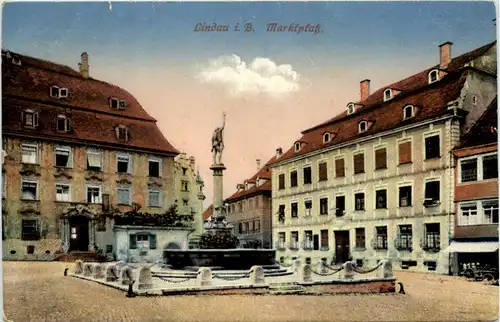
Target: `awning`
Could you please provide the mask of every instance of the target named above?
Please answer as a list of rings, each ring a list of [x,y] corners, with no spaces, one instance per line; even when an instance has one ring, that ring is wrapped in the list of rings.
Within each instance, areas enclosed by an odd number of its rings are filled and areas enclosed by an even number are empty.
[[[453,253],[453,252],[462,253],[483,253],[494,252],[499,249],[499,242],[488,241],[474,242],[464,242],[452,241],[449,247],[444,250],[444,252],[448,252]]]

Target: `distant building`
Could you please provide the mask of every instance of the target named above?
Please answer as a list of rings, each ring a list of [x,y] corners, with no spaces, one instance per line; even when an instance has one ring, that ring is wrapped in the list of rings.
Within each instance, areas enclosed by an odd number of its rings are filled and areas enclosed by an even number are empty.
[[[496,41],[455,58],[451,56],[452,43],[446,42],[439,47],[440,63],[407,78],[381,88],[371,94],[369,80],[360,81],[360,101],[348,103],[344,113],[302,132],[302,136],[270,165],[272,169],[273,223],[273,240],[277,241],[277,259],[282,260],[300,258],[306,261],[324,260],[339,263],[345,262],[351,254],[359,265],[374,267],[380,259],[388,257],[395,261],[394,267],[418,271],[434,271],[448,275],[450,262],[449,254],[443,251],[448,245],[453,233],[455,210],[453,193],[455,185],[455,162],[452,151],[459,143],[460,135],[469,130],[495,98],[497,91]]]
[[[271,202],[271,193],[272,189],[271,178],[271,171],[267,165],[275,159],[274,157],[261,168],[260,164],[260,160],[257,160],[257,173],[249,179],[245,180],[242,184],[238,184],[236,188],[237,190],[234,194],[225,200],[228,209],[226,217],[228,222],[234,226],[234,233],[239,239],[241,248],[273,248],[272,241]]]
[[[498,134],[497,130],[498,110],[496,98],[470,130],[463,135],[461,144],[453,152],[457,160],[455,194],[456,215],[453,239],[447,251],[453,255],[453,272],[456,276],[465,265],[473,264],[488,265],[498,268],[499,233],[498,228],[499,219],[498,162]]]
[[[145,228],[135,227],[133,232],[125,227],[126,235],[122,245],[117,245],[117,239],[114,233],[117,229],[110,216],[140,211],[155,214],[164,213],[173,204],[176,196],[173,171],[174,159],[179,153],[160,132],[155,119],[148,114],[131,94],[117,86],[90,77],[89,55],[82,53],[78,72],[66,66],[4,50],[2,54],[2,121],[3,149],[7,153],[2,168],[3,193],[2,212],[3,258],[28,260],[53,259],[59,254],[76,251],[101,251],[109,257],[136,256],[127,250],[140,247],[142,255],[146,249],[162,249],[161,240]]]

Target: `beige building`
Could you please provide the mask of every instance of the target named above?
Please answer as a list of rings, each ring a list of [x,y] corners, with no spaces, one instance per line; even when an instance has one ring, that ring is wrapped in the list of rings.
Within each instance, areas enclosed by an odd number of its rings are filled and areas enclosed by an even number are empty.
[[[389,257],[396,261],[395,267],[419,271],[434,271],[445,274],[449,273],[450,257],[443,251],[448,245],[454,228],[454,158],[450,151],[459,143],[460,135],[472,125],[496,96],[496,42],[452,59],[450,42],[440,45],[440,63],[405,79],[370,93],[370,80],[360,82],[360,101],[348,104],[344,113],[303,132],[301,137],[285,154],[278,153],[276,161],[271,164],[273,190],[273,238],[276,242],[278,260],[300,259],[314,261],[321,259],[338,263],[345,262],[351,254],[358,265],[374,267],[379,259]]]
[[[173,168],[178,151],[165,139],[156,124],[156,120],[148,114],[131,94],[116,86],[90,77],[88,55],[83,52],[78,72],[66,66],[2,50],[2,124],[3,148],[6,152],[2,170],[3,196],[2,204],[3,236],[3,259],[53,259],[66,252],[99,250],[112,257],[117,247],[113,232],[113,224],[105,215],[138,211],[154,214],[163,213],[173,204],[175,196]],[[162,248],[149,233],[132,235],[130,242]]]

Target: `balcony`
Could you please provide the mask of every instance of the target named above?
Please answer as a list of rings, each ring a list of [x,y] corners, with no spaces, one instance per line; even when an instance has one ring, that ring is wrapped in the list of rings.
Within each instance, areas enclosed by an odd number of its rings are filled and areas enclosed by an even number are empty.
[[[439,252],[441,248],[440,245],[440,236],[437,234],[431,234],[427,233],[424,238],[421,238],[420,243],[420,247],[424,250],[428,252]]]
[[[441,204],[439,200],[434,199],[430,198],[425,198],[424,201],[423,206],[426,208],[430,208],[439,206]]]
[[[387,241],[387,237],[385,236],[377,236],[377,238],[372,239],[371,244],[372,248],[377,251],[386,251],[388,248]]]
[[[413,250],[412,245],[412,236],[410,235],[398,235],[398,236],[394,241],[395,248],[400,251],[406,251],[410,252]]]
[[[284,242],[278,242],[276,243],[275,244],[275,249],[279,250],[280,251],[285,251],[286,249],[286,243]]]
[[[289,244],[289,249],[293,251],[298,251],[299,249],[299,247],[298,242],[293,242]]]

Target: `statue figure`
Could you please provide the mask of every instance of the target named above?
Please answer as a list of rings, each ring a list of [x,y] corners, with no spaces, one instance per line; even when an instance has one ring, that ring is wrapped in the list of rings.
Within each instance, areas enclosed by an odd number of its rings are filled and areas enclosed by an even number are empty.
[[[221,164],[222,153],[224,148],[223,137],[223,132],[225,125],[225,119],[226,113],[223,113],[223,123],[222,127],[218,127],[214,130],[212,138],[212,148],[211,150],[213,154],[213,164]]]

